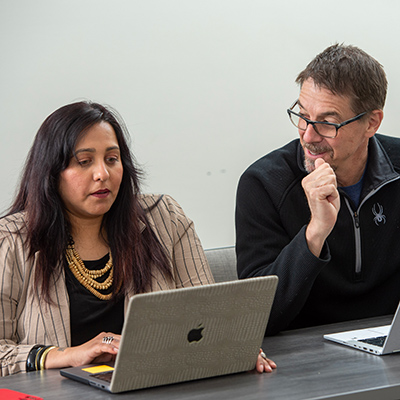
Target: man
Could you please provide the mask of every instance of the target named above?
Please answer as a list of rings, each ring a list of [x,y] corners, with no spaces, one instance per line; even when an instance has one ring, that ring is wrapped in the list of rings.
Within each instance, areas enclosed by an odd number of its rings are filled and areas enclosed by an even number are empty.
[[[382,120],[387,87],[387,81],[382,66],[373,58],[357,47],[336,44],[323,51],[299,75],[296,81],[300,86],[299,98],[288,111],[292,123],[298,128],[299,138],[261,158],[245,171],[238,185],[236,210],[237,256],[239,278],[276,274],[280,280],[267,332],[271,335],[283,330],[394,313],[400,297],[400,139],[376,134]]]

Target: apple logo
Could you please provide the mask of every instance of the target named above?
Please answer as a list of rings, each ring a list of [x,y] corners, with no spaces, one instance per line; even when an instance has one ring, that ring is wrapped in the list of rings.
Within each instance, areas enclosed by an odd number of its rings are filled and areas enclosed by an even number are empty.
[[[187,339],[189,343],[198,342],[203,338],[202,332],[204,328],[201,323],[199,326],[189,331],[187,338]]]

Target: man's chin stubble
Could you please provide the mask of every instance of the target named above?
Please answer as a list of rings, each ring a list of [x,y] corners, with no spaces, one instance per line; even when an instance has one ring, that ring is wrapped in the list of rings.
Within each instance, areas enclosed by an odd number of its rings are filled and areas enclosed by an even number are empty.
[[[304,157],[304,167],[308,174],[314,171],[315,169],[315,161],[313,160],[307,159],[309,158]]]
[[[305,157],[304,158],[304,163],[303,163],[305,170],[309,173],[313,172],[315,169],[315,161],[313,158],[312,160]],[[329,163],[329,164],[333,170],[334,171],[336,171],[337,167]]]

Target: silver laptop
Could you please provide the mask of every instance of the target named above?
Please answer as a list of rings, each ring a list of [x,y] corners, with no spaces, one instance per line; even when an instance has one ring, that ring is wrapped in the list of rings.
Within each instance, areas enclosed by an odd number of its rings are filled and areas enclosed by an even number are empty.
[[[388,325],[356,330],[324,335],[325,340],[326,339],[377,355],[384,355],[394,353],[400,351],[400,303],[390,326]]]
[[[122,332],[120,347],[114,365],[92,365],[62,369],[61,375],[99,388],[114,393],[246,371],[254,369],[264,336],[278,281],[277,276],[267,276],[194,287],[135,295],[130,299]]]

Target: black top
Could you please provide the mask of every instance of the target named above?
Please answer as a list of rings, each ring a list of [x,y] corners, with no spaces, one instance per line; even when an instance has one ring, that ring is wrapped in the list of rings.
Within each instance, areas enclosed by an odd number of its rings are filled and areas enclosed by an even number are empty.
[[[268,324],[267,334],[274,334],[282,330],[332,323],[395,313],[400,297],[400,254],[399,250],[400,223],[400,139],[377,134],[368,141],[368,160],[359,205],[356,210],[351,207],[352,202],[344,191],[339,187],[341,205],[335,226],[325,242],[320,257],[315,257],[308,248],[305,235],[306,227],[310,220],[310,210],[301,182],[307,174],[303,166],[304,152],[298,139],[258,160],[246,170],[240,179],[237,192],[236,213],[236,244],[238,277],[243,278],[265,275],[278,275],[279,282]]]
[[[124,320],[124,297],[117,301],[109,300],[101,300],[87,290],[84,286],[79,283],[66,263],[66,281],[70,304],[70,315],[71,337],[72,346],[76,346],[84,343],[93,338],[98,334],[102,332],[109,332],[117,334],[121,334]],[[92,270],[97,270],[103,268],[109,259],[109,254],[99,260],[93,261],[84,261],[85,267]],[[104,281],[109,273],[108,272],[97,280],[100,282]],[[100,291],[103,294],[110,293],[113,287],[112,285],[108,290]]]

